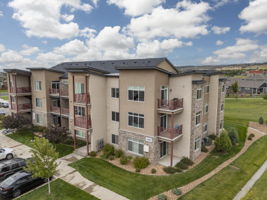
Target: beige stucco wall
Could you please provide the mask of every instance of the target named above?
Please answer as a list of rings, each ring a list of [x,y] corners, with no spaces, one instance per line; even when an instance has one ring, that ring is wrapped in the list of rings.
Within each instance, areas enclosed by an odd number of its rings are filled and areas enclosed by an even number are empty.
[[[106,84],[107,85],[106,88],[106,110],[107,131],[107,135],[106,142],[111,144],[112,141],[111,140],[112,136],[110,135],[114,134],[119,135],[119,123],[121,122],[112,121],[112,111],[119,112],[119,98],[112,98],[111,93],[111,88],[119,88],[119,77],[107,77]]]
[[[192,76],[188,75],[188,76],[175,77],[171,77],[170,80],[170,88],[171,92],[169,94],[170,99],[175,98],[183,98],[184,109],[182,113],[175,115],[174,119],[175,123],[173,124],[179,124],[183,125],[183,134],[182,138],[175,142],[174,145],[174,155],[180,157],[184,156],[188,157],[190,156],[190,152],[191,130],[191,123],[192,101]]]
[[[158,66],[160,68],[165,70],[176,74],[178,72],[166,61],[161,62]]]

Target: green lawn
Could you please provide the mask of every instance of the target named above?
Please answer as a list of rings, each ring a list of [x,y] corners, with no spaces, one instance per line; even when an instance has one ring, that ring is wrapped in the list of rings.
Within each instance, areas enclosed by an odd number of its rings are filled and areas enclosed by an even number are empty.
[[[8,93],[8,91],[6,90],[0,90],[0,93]]]
[[[86,192],[79,189],[60,179],[57,179],[51,183],[51,188],[52,194],[49,196],[47,192],[47,185],[45,185],[21,197],[17,199],[20,200],[97,200],[97,198],[91,195]]]
[[[256,183],[253,187],[248,193],[242,200],[266,200],[267,194],[266,186],[267,180],[267,170],[263,175]]]
[[[17,131],[17,132],[7,136],[13,139],[30,147],[32,147],[32,140],[34,139],[34,135],[32,131],[28,129],[24,129]],[[57,152],[59,153],[59,157],[62,157],[69,154],[73,152],[73,146],[64,144],[54,144],[55,147]]]
[[[0,98],[4,100],[8,100],[8,96],[0,96]]]

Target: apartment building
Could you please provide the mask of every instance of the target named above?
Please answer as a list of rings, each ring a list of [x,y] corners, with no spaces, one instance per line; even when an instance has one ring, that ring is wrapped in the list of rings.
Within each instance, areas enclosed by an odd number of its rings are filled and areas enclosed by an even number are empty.
[[[51,68],[32,68],[27,71],[12,69],[7,70],[9,91],[12,113],[23,113],[31,118],[33,124],[48,127],[52,125],[58,125],[68,128],[73,137],[85,140],[89,143],[88,151],[98,151],[107,143],[112,144],[117,148],[124,150],[127,154],[147,157],[152,162],[158,162],[168,159],[168,165],[174,165],[181,157],[185,156],[195,160],[201,152],[201,146],[206,137],[211,134],[219,134],[223,128],[224,110],[225,84],[226,80],[220,72],[212,71],[187,71],[179,72],[167,58],[154,58],[148,59],[115,60],[107,61],[72,62],[62,63]],[[30,105],[28,108],[25,104]]]

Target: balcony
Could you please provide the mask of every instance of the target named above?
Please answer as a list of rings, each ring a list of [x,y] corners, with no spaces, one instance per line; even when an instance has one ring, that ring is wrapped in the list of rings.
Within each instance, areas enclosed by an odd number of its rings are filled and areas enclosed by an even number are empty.
[[[61,114],[65,115],[69,115],[69,108],[67,108],[61,107]]]
[[[91,127],[91,122],[90,118],[88,118],[88,122],[85,116],[78,116],[80,117],[75,117],[75,124],[74,124],[75,126],[87,129]]]
[[[64,89],[60,89],[60,95],[63,96],[68,96],[69,95],[68,90],[68,88],[62,88]]]
[[[89,96],[89,95],[84,93],[82,94],[75,94],[74,99],[75,102],[78,103],[89,103],[89,99],[90,101]]]
[[[56,113],[60,114],[60,107],[52,106],[50,108],[50,112]]]
[[[181,112],[183,109],[183,99],[181,99],[175,98],[171,100],[159,99],[158,100],[158,109],[161,113],[165,113],[169,114],[169,112],[173,113],[173,114]]]
[[[27,112],[32,109],[31,103],[27,103],[21,104],[11,103],[11,110],[15,110],[19,112],[24,112],[22,111]]]
[[[158,127],[158,137],[162,138],[163,139],[173,141],[181,137],[178,136],[182,136],[182,132],[183,126],[181,125],[175,128],[168,128]]]
[[[49,94],[52,95],[59,95],[60,90],[57,88],[49,88]]]
[[[14,88],[16,87],[11,87],[10,89],[11,93],[31,93],[31,88],[29,87],[20,87]]]

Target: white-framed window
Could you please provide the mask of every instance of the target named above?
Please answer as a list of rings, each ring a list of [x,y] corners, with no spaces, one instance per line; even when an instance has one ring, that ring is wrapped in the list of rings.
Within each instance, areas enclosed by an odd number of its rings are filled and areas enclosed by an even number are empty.
[[[75,94],[84,94],[85,92],[85,84],[84,83],[76,82],[75,85]]]
[[[161,100],[168,100],[168,87],[166,86],[161,86],[160,90],[161,92],[160,96],[161,94]]]
[[[209,107],[207,103],[205,106],[205,111],[207,114],[208,110]]]
[[[36,123],[41,124],[42,123],[42,119],[40,114],[34,113],[34,116]]]
[[[85,107],[75,106],[74,109],[75,115],[81,116],[85,116]]]
[[[38,98],[35,99],[36,107],[42,107],[42,99]]]
[[[197,151],[201,148],[201,137],[197,137],[195,140],[195,143],[194,150]]]
[[[119,98],[119,88],[111,88],[111,97],[114,98]]]
[[[198,89],[197,90],[197,99],[201,99],[202,97],[202,89],[200,88]]]
[[[128,151],[139,155],[143,155],[144,153],[144,141],[135,139],[133,138],[128,138]]]
[[[51,84],[51,88],[54,89],[59,89],[60,85],[59,81],[52,81]]]
[[[81,138],[85,138],[85,134],[84,131],[80,130],[75,130],[75,135]]]
[[[167,114],[160,114],[160,127],[165,128],[167,128],[168,124],[168,121]]]
[[[116,112],[112,111],[112,121],[116,121],[119,122],[119,112]]]
[[[208,93],[209,93],[209,89],[211,89],[209,87],[211,86],[207,85],[205,88],[205,92]]]
[[[118,144],[118,139],[119,139],[118,135],[114,134],[112,134],[112,142],[111,140],[112,144]]]
[[[221,104],[221,111],[225,110],[224,109],[224,104]]]
[[[199,125],[201,122],[201,112],[202,111],[196,113],[196,125]]]
[[[203,128],[203,132],[207,132],[208,130],[208,125],[209,124],[205,123]]]
[[[140,86],[129,86],[128,89],[128,100],[133,101],[143,102],[144,101],[145,89],[144,87]]]
[[[140,128],[144,128],[144,116],[145,115],[136,113],[128,112],[128,125],[133,127]]]
[[[42,86],[41,81],[37,80],[36,82],[35,80],[35,91],[39,91],[42,90]]]
[[[223,129],[224,123],[224,121],[222,119],[220,122],[220,129]]]

